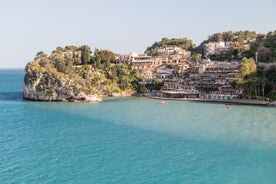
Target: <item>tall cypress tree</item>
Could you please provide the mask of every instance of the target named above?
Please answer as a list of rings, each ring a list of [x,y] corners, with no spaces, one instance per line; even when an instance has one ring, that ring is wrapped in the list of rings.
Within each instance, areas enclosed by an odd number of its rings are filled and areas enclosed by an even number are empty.
[[[84,45],[82,46],[81,47],[81,61],[83,65],[86,64],[88,64],[90,61],[90,55],[91,51],[89,46],[85,45]]]

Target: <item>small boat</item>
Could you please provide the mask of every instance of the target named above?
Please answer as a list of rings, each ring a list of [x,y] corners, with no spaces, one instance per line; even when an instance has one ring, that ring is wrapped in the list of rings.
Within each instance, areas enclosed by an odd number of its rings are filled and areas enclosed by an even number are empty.
[[[167,103],[165,101],[161,101],[160,104],[163,105]]]

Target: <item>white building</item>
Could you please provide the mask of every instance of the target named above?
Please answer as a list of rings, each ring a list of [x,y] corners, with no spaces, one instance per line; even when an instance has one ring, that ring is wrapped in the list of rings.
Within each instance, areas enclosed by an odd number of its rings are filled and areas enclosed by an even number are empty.
[[[216,54],[216,52],[218,49],[225,48],[225,42],[210,42],[204,45],[205,56],[210,56],[208,55]]]

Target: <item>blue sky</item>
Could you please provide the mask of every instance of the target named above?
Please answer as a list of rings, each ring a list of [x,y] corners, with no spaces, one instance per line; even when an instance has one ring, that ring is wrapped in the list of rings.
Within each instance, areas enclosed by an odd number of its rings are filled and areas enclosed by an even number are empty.
[[[107,49],[117,53],[127,53],[132,51],[142,53],[148,46],[164,37],[173,38],[186,37],[192,40],[197,45],[213,33],[227,31],[252,30],[265,33],[276,30],[276,0],[264,0],[260,1],[240,0],[225,1],[221,0],[194,0],[190,1],[180,0],[99,0],[44,0],[0,0],[0,20],[1,24],[0,33],[0,68],[23,68],[27,62],[32,60],[38,51],[42,51],[49,53],[58,46],[75,45],[79,46],[86,44],[92,48]]]

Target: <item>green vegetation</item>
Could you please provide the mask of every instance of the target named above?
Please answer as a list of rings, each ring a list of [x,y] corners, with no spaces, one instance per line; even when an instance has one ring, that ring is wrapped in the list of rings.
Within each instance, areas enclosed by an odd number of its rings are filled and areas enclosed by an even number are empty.
[[[259,62],[266,62],[264,63],[276,62],[276,31],[272,32],[269,32],[269,33],[265,35],[263,34],[259,34],[257,38],[257,41],[251,45],[250,50],[245,53],[246,56],[249,57],[255,57],[257,53],[258,61]]]
[[[210,36],[209,37],[208,41],[215,42],[220,42],[222,41],[227,42],[231,41],[232,42],[237,42],[243,44],[241,43],[247,42],[248,39],[253,39],[257,37],[257,35],[255,31],[249,31],[245,30],[247,31],[241,31],[235,32],[229,31],[221,33],[216,33]]]
[[[243,58],[240,65],[239,69],[241,77],[232,81],[231,80],[231,85],[235,88],[243,89],[243,93],[242,98],[255,99],[260,99],[264,100],[268,99],[272,100],[276,100],[276,86],[275,82],[276,78],[276,66],[274,65],[266,67],[264,66],[256,66],[253,59],[252,58],[246,59],[248,58]]]
[[[249,59],[245,58],[244,57],[241,61],[241,63],[239,67],[239,70],[242,77],[250,76],[251,75],[255,73],[256,71],[256,67],[254,59],[250,58]]]
[[[193,60],[191,61],[198,62],[202,59],[202,54],[199,54],[195,53],[193,54],[191,59]]]
[[[84,65],[89,63],[90,61],[90,55],[91,51],[89,46],[85,45],[83,46],[81,46],[80,50],[81,48],[81,63]]]
[[[170,39],[166,38],[162,38],[162,40],[158,42],[156,42],[151,46],[146,49],[145,53],[149,55],[156,56],[158,56],[158,49],[162,49],[168,47],[179,47],[185,50],[192,50],[195,46],[195,44],[190,40],[186,38],[174,38]]]
[[[91,54],[90,47],[86,45],[80,47],[72,46],[67,46],[64,48],[58,47],[49,57],[43,52],[38,53],[33,61],[27,64],[26,68],[25,81],[24,81],[26,85],[36,83],[36,90],[40,91],[46,94],[55,95],[66,89],[59,89],[65,87],[70,93],[75,94],[83,93],[88,94],[109,95],[113,93],[120,93],[133,91],[139,89],[138,83],[141,77],[140,73],[131,69],[131,67],[125,64],[115,64],[115,54],[108,50],[96,50],[92,56]]]

